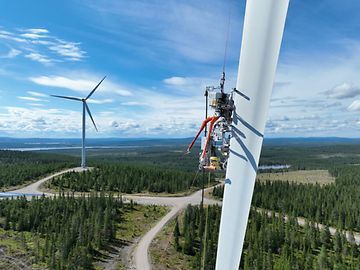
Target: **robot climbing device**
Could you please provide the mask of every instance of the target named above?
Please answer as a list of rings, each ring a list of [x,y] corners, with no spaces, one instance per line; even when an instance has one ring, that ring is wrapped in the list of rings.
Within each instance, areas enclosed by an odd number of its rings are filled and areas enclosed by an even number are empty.
[[[231,133],[232,116],[234,108],[233,93],[236,93],[247,99],[249,98],[239,91],[235,89],[230,93],[224,93],[225,77],[225,73],[223,71],[220,82],[220,86],[216,87],[212,86],[206,88],[205,92],[206,102],[206,117],[195,137],[188,147],[187,152],[190,152],[195,142],[198,138],[204,129],[204,136],[201,141],[201,150],[199,160],[199,170],[204,171],[222,171],[226,169],[229,152]],[[209,117],[207,115],[208,107],[214,111],[214,115]],[[208,123],[210,128],[207,129]]]

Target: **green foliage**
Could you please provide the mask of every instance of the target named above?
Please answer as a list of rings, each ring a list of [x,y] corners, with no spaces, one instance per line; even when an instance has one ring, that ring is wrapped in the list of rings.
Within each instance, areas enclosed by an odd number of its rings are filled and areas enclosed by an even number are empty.
[[[102,149],[87,149],[87,156],[89,159],[89,166],[95,166],[100,163],[120,163],[130,165],[140,165],[160,167],[164,169],[173,169],[190,172],[196,171],[198,167],[199,153],[200,149],[199,145],[195,145],[192,152],[185,155],[188,144],[177,144],[167,145],[160,141],[154,145],[145,143],[145,147],[137,147],[131,146],[118,149],[114,148]],[[78,150],[63,150],[62,153],[74,156],[80,157]],[[190,137],[187,141],[190,143],[192,139]],[[136,142],[137,145],[140,142]]]
[[[327,251],[325,245],[323,245],[317,259],[317,265],[319,270],[327,270],[331,269],[331,267],[330,263],[328,259],[328,256]]]
[[[196,179],[194,173],[187,172],[169,169],[165,169],[157,167],[141,166],[118,164],[104,164],[92,170],[80,173],[72,172],[67,173],[50,181],[50,187],[56,187],[62,190],[67,190],[84,192],[93,191],[111,191],[127,193],[137,193],[146,191],[156,193],[174,193],[189,190],[192,186],[196,187],[200,187],[201,184],[198,177]]]
[[[264,165],[291,164],[290,170],[319,169],[327,169],[336,166],[341,166],[345,164],[359,164],[359,159],[358,154],[360,150],[360,143],[321,143],[311,143],[301,142],[297,144],[284,145],[278,144],[265,144],[262,150],[260,160],[260,164]]]
[[[324,233],[312,224],[307,224],[304,228],[298,225],[295,218],[290,217],[286,223],[283,217],[269,216],[269,213],[260,213],[255,211],[251,211],[246,234],[242,258],[240,265],[240,269],[275,270],[290,270],[295,269],[299,270],[322,269],[360,269],[360,258],[357,252],[359,252],[359,247],[347,241],[343,233],[338,233],[337,245],[346,247],[347,251],[346,253],[338,247],[332,246],[327,246],[321,242],[323,241],[327,242],[327,232]],[[197,206],[188,206],[184,214],[184,221],[179,243],[184,243],[183,253],[191,255],[193,259],[193,269],[198,269],[202,259],[204,263],[204,269],[215,269],[215,263],[221,208],[217,206],[209,206],[208,210],[208,214]],[[207,214],[209,216],[206,223],[207,229],[200,235],[201,214],[205,219]],[[200,250],[199,242],[205,240],[204,251]],[[186,237],[193,234],[192,241],[187,243]],[[193,252],[192,254],[187,251],[192,248]],[[336,241],[330,238],[330,242]],[[181,252],[181,248],[177,251]]]
[[[335,184],[325,185],[324,186],[309,184],[293,184],[278,181],[261,183],[257,182],[255,186],[253,201],[253,206],[291,214],[295,216],[300,216],[325,224],[345,229],[360,231],[360,207],[360,167],[356,166],[348,166],[346,167],[330,169],[330,173],[336,177]]]
[[[35,198],[31,201],[27,201],[25,198],[0,200],[0,217],[4,218],[8,228],[21,232],[25,231],[32,232],[34,236],[34,253],[36,262],[42,262],[47,264],[50,269],[93,269],[92,262],[98,251],[106,248],[115,236],[116,229],[115,224],[121,222],[121,211],[122,204],[121,200],[116,200],[112,196],[94,195],[78,198],[62,195],[56,198]]]
[[[176,221],[173,233],[175,241],[175,247],[178,252],[180,249],[179,239],[180,235],[180,230],[179,225],[178,218],[176,218]]]
[[[75,159],[64,156],[52,154],[45,154],[30,152],[9,151],[5,150],[0,150],[0,187],[8,187],[22,184],[25,182],[33,180],[39,177],[47,174],[68,167],[76,166],[74,160]]]
[[[223,185],[221,186],[215,186],[212,190],[212,196],[216,197],[214,198],[222,199],[223,197],[224,191],[224,187]]]

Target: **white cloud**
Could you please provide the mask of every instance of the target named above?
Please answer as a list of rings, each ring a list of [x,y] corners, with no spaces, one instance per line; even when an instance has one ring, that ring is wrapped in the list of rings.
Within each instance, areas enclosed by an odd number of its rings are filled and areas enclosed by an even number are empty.
[[[56,36],[50,34],[50,31],[44,28],[31,28],[29,29],[19,29],[15,32],[0,30],[0,38],[6,41],[8,46],[16,47],[9,52],[7,57],[0,57],[3,58],[13,58],[18,55],[22,51],[27,51],[31,53],[23,55],[27,58],[41,63],[46,65],[52,62],[69,61],[80,61],[85,57],[86,53],[80,46],[80,43],[61,39]]]
[[[38,98],[32,97],[22,96],[18,96],[18,100],[19,99],[30,101],[35,101],[40,102],[38,101],[43,101],[43,100]]]
[[[50,135],[61,133],[69,134],[72,136],[80,134],[81,127],[81,123],[79,120],[82,113],[68,110],[62,110],[47,108],[39,108],[35,105],[33,108],[11,107],[5,107],[6,112],[0,115],[0,121],[1,125],[0,128],[1,132],[5,132],[8,134],[13,134],[18,136],[20,134],[26,134],[39,136]]]
[[[216,87],[219,86],[219,79],[217,79],[219,73],[214,76],[204,77],[183,77],[175,76],[167,78],[162,81],[165,85],[165,87],[175,94],[187,94],[193,95],[197,93],[203,94],[207,86],[212,86]],[[235,77],[229,72],[227,80],[226,87],[227,88],[235,87],[235,83],[231,77]]]
[[[140,124],[137,123],[133,121],[117,122],[119,121],[112,121],[110,124],[111,127],[119,130],[126,131],[140,128]]]
[[[61,76],[40,76],[38,77],[30,77],[29,79],[33,82],[40,85],[56,87],[63,88],[65,88],[78,91],[84,91],[84,89],[91,89],[91,88],[95,84],[93,84],[87,80],[81,79],[74,79]]]
[[[33,52],[33,53],[26,54],[25,57],[31,59],[31,60],[39,62],[43,64],[48,64],[52,62],[53,62],[53,60],[49,58],[45,55],[38,53]]]
[[[132,94],[132,92],[128,90],[124,89],[116,89],[116,87],[114,84],[111,88],[113,89],[114,93],[116,93],[121,96],[131,96]]]
[[[36,39],[45,38],[46,36],[34,33],[23,33],[25,34],[20,34],[21,37],[32,39]]]
[[[348,107],[347,109],[350,111],[359,111],[360,109],[360,100],[354,100]]]
[[[360,87],[358,87],[351,85],[347,83],[343,83],[343,84],[338,85],[333,88],[329,90],[324,92],[328,97],[337,99],[341,99],[352,98],[356,96],[360,95]]]
[[[143,106],[147,104],[135,101],[130,101],[128,102],[122,102],[121,105],[128,106]]]
[[[0,56],[0,58],[10,58],[8,59],[14,58],[22,53],[22,51],[12,48],[8,51],[8,53],[7,54]]]
[[[58,54],[74,61],[78,61],[85,57],[86,52],[80,49],[79,44],[80,43],[68,42],[62,40],[58,40],[58,43],[51,46],[49,46],[49,49],[57,53]]]
[[[28,103],[29,106],[39,107],[43,107],[44,105],[45,104],[37,103]]]
[[[105,31],[117,36],[119,41],[132,36],[130,40],[132,49],[137,50],[142,53],[147,57],[157,54],[161,55],[167,61],[176,61],[177,58],[191,60],[195,63],[197,62],[206,63],[221,61],[224,55],[225,43],[228,23],[229,9],[231,7],[233,11],[233,15],[231,16],[230,45],[238,46],[240,39],[239,30],[241,27],[242,15],[240,15],[239,3],[234,3],[237,1],[221,1],[211,0],[206,2],[200,1],[145,1],[141,0],[125,1],[117,1],[105,0],[101,2],[94,0],[84,2],[93,12],[98,25]],[[125,22],[132,26],[125,28],[118,28],[119,24],[123,24]],[[238,49],[235,50],[227,50],[229,55],[238,54]],[[151,32],[151,38],[148,37]]]
[[[33,96],[40,97],[48,97],[48,95],[38,92],[32,91],[27,91],[27,93]]]
[[[103,104],[112,103],[115,101],[112,99],[90,99],[86,102],[96,104]]]
[[[64,76],[48,76],[30,77],[29,80],[39,85],[70,89],[76,91],[83,93],[89,93],[98,83],[99,81],[98,77],[96,80],[95,76],[87,74],[81,75],[75,75],[66,77]],[[122,96],[131,96],[132,94],[130,91],[115,83],[114,83],[107,78],[99,87],[102,91],[115,93]]]
[[[24,31],[29,33],[40,34],[46,34],[50,32],[47,29],[43,28],[31,28],[29,29],[25,29]]]
[[[188,82],[189,81],[185,78],[183,77],[178,77],[174,76],[174,77],[167,78],[163,80],[164,83],[171,86],[183,86],[187,84]]]
[[[2,30],[0,30],[0,39],[3,39],[16,42],[21,43],[26,43],[27,41],[27,40],[16,35],[10,32]]]

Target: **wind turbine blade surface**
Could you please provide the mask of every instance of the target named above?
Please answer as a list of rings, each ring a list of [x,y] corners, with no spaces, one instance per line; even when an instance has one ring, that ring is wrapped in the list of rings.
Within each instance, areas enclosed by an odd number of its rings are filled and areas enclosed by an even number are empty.
[[[105,75],[104,77],[96,86],[89,94],[85,99],[85,100],[89,99],[96,90],[106,77]]]
[[[51,95],[49,96],[60,98],[72,100],[81,101],[83,101],[79,98],[73,97],[63,96],[55,95]]]
[[[89,115],[96,130],[97,132],[98,130],[94,120],[92,116],[89,108],[86,102],[84,102],[85,106],[86,109]]]
[[[218,245],[217,252],[216,270],[238,270],[240,262],[254,187],[259,158],[260,154],[273,84],[284,28],[288,8],[289,0],[249,0],[246,4],[240,59],[236,89],[244,93],[250,99],[245,99],[239,95],[235,95],[235,111],[233,117],[232,137],[230,144],[230,154],[227,168]]]

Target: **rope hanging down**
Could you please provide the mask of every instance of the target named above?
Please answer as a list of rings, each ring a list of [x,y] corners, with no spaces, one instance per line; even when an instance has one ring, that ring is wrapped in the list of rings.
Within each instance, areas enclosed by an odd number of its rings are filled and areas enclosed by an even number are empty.
[[[203,235],[201,235],[200,244],[200,268],[201,270],[205,269],[205,265],[207,245],[208,224],[209,214],[209,210],[207,206],[206,208],[205,221]],[[229,41],[230,34],[231,16],[231,5],[229,5],[229,9],[227,27],[223,61],[222,74],[223,74],[220,88],[223,93],[225,80],[225,72],[228,53]],[[204,191],[205,185],[204,187],[205,172],[206,172],[204,168],[202,168],[202,194],[200,214],[203,219],[204,205]],[[209,103],[208,105],[209,88],[207,87],[204,95],[206,99],[205,110],[205,119],[208,119],[208,109]],[[212,130],[212,126],[210,126],[209,132],[207,129],[207,123],[206,121],[204,132],[204,138],[210,138]],[[209,142],[207,139],[202,155],[202,159],[206,155],[207,149],[207,145]],[[211,173],[209,170],[208,175],[208,180],[207,187],[210,187],[211,181]]]

